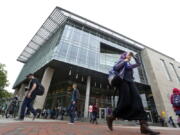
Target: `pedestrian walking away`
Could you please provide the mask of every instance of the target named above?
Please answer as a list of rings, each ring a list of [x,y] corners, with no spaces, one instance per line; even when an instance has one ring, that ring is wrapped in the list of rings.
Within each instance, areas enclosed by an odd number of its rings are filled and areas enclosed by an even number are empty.
[[[107,117],[107,124],[109,129],[113,131],[113,122],[116,118],[120,119],[129,120],[139,120],[140,124],[140,129],[141,133],[145,134],[156,135],[160,134],[160,132],[156,132],[150,129],[147,122],[147,116],[145,111],[139,94],[134,82],[133,71],[133,69],[138,67],[139,65],[140,67],[140,63],[137,57],[131,52],[126,52],[121,55],[121,56],[117,63],[113,66],[113,69],[109,72],[109,76],[108,78],[109,84],[117,89],[119,98],[116,107],[113,111],[113,115]],[[130,62],[133,57],[136,63],[135,64],[131,64]]]
[[[169,122],[170,126],[174,126],[172,127],[176,128],[176,126],[173,120],[172,116],[170,116],[168,120],[168,124]]]
[[[71,96],[71,101],[69,106],[68,107],[68,111],[70,119],[69,125],[70,124],[74,124],[75,118],[75,111],[78,111],[76,110],[77,108],[77,104],[78,100],[80,97],[79,90],[77,89],[77,85],[75,82],[72,87],[73,87],[73,90]]]

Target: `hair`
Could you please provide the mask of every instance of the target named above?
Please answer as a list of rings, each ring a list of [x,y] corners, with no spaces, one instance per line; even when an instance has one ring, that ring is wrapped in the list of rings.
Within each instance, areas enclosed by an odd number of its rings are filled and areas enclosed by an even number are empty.
[[[131,56],[134,56],[134,53],[132,52],[127,53]]]
[[[35,77],[33,73],[31,73],[26,76],[28,79],[28,77],[33,76]]]
[[[76,85],[77,87],[77,83],[73,83],[72,85]]]

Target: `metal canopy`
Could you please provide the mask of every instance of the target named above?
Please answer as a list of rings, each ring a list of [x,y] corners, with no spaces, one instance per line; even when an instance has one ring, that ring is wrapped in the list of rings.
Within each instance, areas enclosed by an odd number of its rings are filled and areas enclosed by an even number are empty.
[[[37,32],[25,48],[20,55],[17,60],[21,62],[26,63],[29,58],[46,42],[59,27],[60,26],[66,21],[67,17],[63,15],[63,13],[57,8],[54,9],[54,10],[44,23]]]
[[[34,36],[28,44],[20,55],[17,60],[21,62],[26,63],[31,56],[46,42],[59,27],[60,26],[68,19],[66,18],[70,18],[72,19],[80,22],[84,24],[85,25],[90,26],[96,29],[113,36],[130,44],[140,49],[144,49],[144,45],[141,44],[129,38],[114,31],[110,29],[98,24],[80,16],[59,7],[56,7],[47,19]]]

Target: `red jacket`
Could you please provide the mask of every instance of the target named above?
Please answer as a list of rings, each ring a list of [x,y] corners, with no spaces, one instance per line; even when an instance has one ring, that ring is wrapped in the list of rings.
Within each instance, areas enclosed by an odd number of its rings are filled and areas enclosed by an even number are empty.
[[[173,94],[172,94],[170,99],[172,106],[173,104],[173,98],[174,94],[179,94],[180,96],[180,90],[176,88],[173,89]],[[180,109],[180,107],[177,107],[173,106],[174,110],[175,111],[179,111]]]
[[[93,112],[98,112],[99,110],[99,108],[95,105],[93,105]]]

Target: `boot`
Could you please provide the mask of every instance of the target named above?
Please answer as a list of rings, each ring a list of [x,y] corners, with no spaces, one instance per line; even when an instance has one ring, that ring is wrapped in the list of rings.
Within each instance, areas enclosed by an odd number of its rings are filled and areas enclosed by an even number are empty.
[[[106,119],[108,128],[112,131],[113,129],[113,122],[115,119],[116,118],[112,116],[108,116]]]
[[[20,121],[24,121],[24,116],[20,116],[17,118],[13,120]]]
[[[141,120],[140,123],[140,128],[141,134],[145,134],[154,135],[159,135],[160,133],[161,132],[157,132],[150,129],[147,122],[143,120]]]

